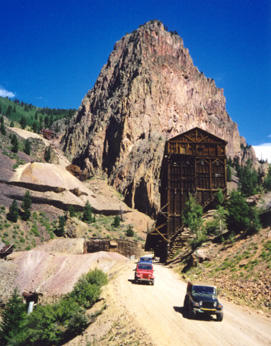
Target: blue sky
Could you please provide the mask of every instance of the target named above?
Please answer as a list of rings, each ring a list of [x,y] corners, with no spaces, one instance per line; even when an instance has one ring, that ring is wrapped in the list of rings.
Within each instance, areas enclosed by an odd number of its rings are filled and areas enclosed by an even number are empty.
[[[38,106],[62,108],[77,108],[85,94],[93,86],[102,67],[106,62],[115,42],[147,21],[153,19],[159,19],[172,31],[176,30],[184,41],[184,45],[188,48],[195,64],[206,76],[215,80],[217,86],[224,89],[227,110],[230,116],[238,125],[240,134],[246,138],[248,144],[257,145],[271,142],[271,81],[271,0],[169,0],[165,1],[155,0],[134,1],[126,0],[16,0],[11,1],[0,0],[1,9],[0,62],[0,95],[13,94],[19,99]]]

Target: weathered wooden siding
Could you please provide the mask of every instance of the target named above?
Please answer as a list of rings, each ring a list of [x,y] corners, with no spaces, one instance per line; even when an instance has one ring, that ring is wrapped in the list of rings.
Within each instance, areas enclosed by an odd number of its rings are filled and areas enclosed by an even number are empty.
[[[170,139],[166,144],[163,164],[161,168],[161,186],[160,190],[161,196],[161,208],[163,217],[160,217],[155,230],[151,232],[151,237],[154,241],[146,240],[150,247],[157,247],[157,243],[166,248],[160,251],[165,258],[169,250],[171,239],[181,231],[182,225],[181,217],[190,193],[194,195],[199,203],[205,208],[213,201],[215,195],[219,189],[226,190],[226,153],[225,149],[226,145],[225,141],[199,128],[195,128],[189,131]]]
[[[138,242],[122,239],[116,239],[112,240],[100,238],[94,238],[86,241],[86,251],[87,253],[91,253],[100,251],[117,252],[127,257],[133,256],[138,257],[142,254],[143,250],[141,246],[140,246]]]

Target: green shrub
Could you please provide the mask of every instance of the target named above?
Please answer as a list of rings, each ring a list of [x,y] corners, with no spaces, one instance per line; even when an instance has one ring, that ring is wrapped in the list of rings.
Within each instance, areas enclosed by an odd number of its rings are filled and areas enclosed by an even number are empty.
[[[8,220],[12,221],[13,222],[17,222],[19,214],[19,210],[18,205],[16,200],[13,200],[13,201],[9,209],[9,213],[7,215]]]
[[[114,220],[112,224],[113,227],[119,227],[120,225],[120,219],[121,221],[120,216],[116,215],[114,218]]]
[[[135,233],[134,232],[133,227],[130,225],[129,225],[127,230],[126,231],[126,236],[131,237],[133,237]]]
[[[22,203],[22,207],[23,211],[22,215],[22,219],[26,221],[30,218],[31,215],[32,199],[30,192],[27,190],[24,195]]]
[[[89,320],[85,313],[81,311],[78,311],[73,314],[73,316],[68,320],[66,332],[66,336],[65,339],[69,339],[76,336],[80,334],[85,330],[89,323]]]
[[[69,209],[68,209],[70,217],[74,217],[76,215],[75,212],[74,207],[73,206],[69,206]]]
[[[56,345],[60,343],[63,331],[63,326],[57,320],[56,305],[48,305],[42,306],[40,305],[29,315],[27,323],[27,334],[25,342],[26,345]]]
[[[37,224],[36,223],[32,225],[31,230],[31,231],[35,236],[39,237],[40,236],[40,232],[38,230]]]
[[[0,324],[0,344],[4,345],[25,346],[23,345],[34,346],[41,345],[46,346],[57,345],[61,345],[82,332],[90,322],[83,307],[87,308],[93,305],[99,298],[101,287],[107,282],[107,278],[105,274],[99,270],[95,270],[87,274],[82,277],[75,286],[72,292],[63,298],[58,303],[43,306],[39,305],[30,315],[26,315],[26,306],[22,301],[17,292],[15,292],[6,306],[2,315],[2,321]]]
[[[253,169],[251,160],[248,160],[245,166],[239,166],[237,170],[237,172],[239,179],[239,188],[241,192],[244,196],[248,196],[253,195],[257,193],[259,188],[258,183],[259,179],[258,178],[258,173]]]
[[[227,221],[228,211],[223,206],[219,205],[215,212],[214,216],[214,220],[216,228],[215,227],[214,234],[216,235],[220,235],[226,230],[227,226],[226,219]]]
[[[268,172],[268,173],[264,180],[264,184],[263,184],[266,191],[271,191],[271,165],[269,165]]]
[[[239,232],[244,231],[247,233],[251,233],[259,230],[261,226],[259,218],[259,212],[257,208],[253,207],[249,207],[247,203],[241,193],[233,190],[227,203],[227,207],[228,211],[227,220],[228,228],[236,233],[241,233]]]
[[[11,150],[13,153],[17,153],[19,149],[19,143],[16,135],[15,134],[12,136],[11,143],[12,145]]]
[[[194,197],[190,194],[189,197],[188,201],[186,202],[182,219],[183,219],[183,224],[187,227],[189,227],[192,232],[196,233],[198,229],[202,228],[202,219],[203,211],[202,206],[197,203]]]
[[[31,141],[30,143],[29,139],[26,139],[24,143],[24,147],[23,151],[28,155],[30,155],[31,149]]]
[[[232,181],[232,169],[230,165],[227,165],[227,181],[230,182]]]
[[[93,221],[92,210],[91,205],[90,207],[89,201],[87,201],[84,207],[83,213],[82,220],[88,223],[92,222]]]
[[[44,160],[47,162],[50,162],[51,158],[51,146],[49,146],[45,148],[44,156]]]
[[[58,225],[55,231],[55,234],[58,236],[63,236],[65,231],[66,217],[64,214],[63,216],[59,216],[58,219]]]
[[[101,287],[107,283],[107,276],[101,271],[97,269],[88,273],[82,276],[74,287],[73,291],[68,295],[68,296],[73,298],[80,306],[84,306],[86,308],[90,308],[98,299],[100,295],[101,291]]]
[[[98,269],[96,269],[87,273],[85,277],[88,283],[92,284],[96,284],[97,285],[102,286],[108,283],[107,275],[102,271]]]
[[[19,294],[17,289],[15,289],[11,297],[8,301],[3,311],[2,316],[2,320],[0,324],[0,345],[19,345],[18,340],[19,342],[18,334],[24,331],[24,325],[26,318],[26,306],[23,301]]]
[[[84,307],[85,308],[90,308],[98,299],[100,295],[101,291],[100,287],[99,286],[95,284],[91,284],[84,278],[83,278],[78,281],[70,295],[70,297],[74,299],[79,305]]]
[[[202,217],[203,213],[203,209],[201,205],[198,204],[192,194],[190,194],[188,200],[185,204],[184,212],[183,213],[182,218],[184,226],[188,227],[194,235],[194,239],[190,242],[190,245],[194,248],[198,247],[201,244],[207,239],[206,230],[203,224]]]
[[[213,219],[214,220],[207,221],[205,225],[206,231],[208,235],[217,234],[218,224],[217,220]]]

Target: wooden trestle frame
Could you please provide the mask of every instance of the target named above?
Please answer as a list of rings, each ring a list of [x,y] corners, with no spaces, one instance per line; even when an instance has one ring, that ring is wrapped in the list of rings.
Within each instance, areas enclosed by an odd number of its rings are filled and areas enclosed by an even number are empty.
[[[216,193],[220,189],[226,192],[226,146],[227,142],[197,127],[171,139],[166,142],[165,151],[161,172],[161,209],[158,216],[156,226],[148,235],[147,242],[150,248],[153,248],[159,257],[167,258],[170,245],[172,241],[182,230],[182,213],[190,194],[193,194],[199,203],[205,208],[213,201]]]

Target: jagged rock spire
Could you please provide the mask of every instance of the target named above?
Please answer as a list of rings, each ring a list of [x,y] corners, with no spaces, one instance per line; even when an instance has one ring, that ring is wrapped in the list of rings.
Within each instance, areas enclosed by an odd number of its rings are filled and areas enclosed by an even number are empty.
[[[205,77],[194,65],[187,48],[183,47],[183,42],[177,33],[167,31],[162,23],[156,20],[148,22],[124,37],[116,43],[94,86],[85,96],[63,139],[64,149],[73,161],[91,174],[106,174],[109,182],[121,192],[129,205],[149,214],[154,214],[159,207],[159,186],[160,169],[166,140],[194,127],[200,127],[228,141],[227,152],[229,156],[240,155],[240,138],[236,124],[232,121],[226,111],[223,90],[217,88],[213,80]]]

